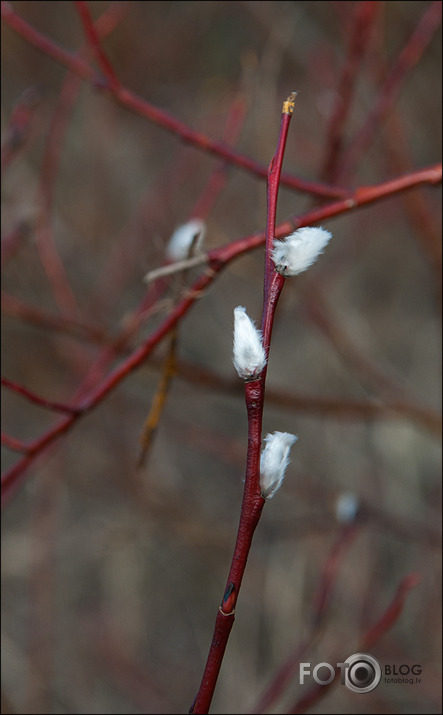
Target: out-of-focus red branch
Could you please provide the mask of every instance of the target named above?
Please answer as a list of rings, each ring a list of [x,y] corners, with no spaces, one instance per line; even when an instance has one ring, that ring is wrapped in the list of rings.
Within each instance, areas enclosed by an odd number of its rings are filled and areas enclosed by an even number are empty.
[[[41,97],[39,92],[36,88],[32,87],[25,90],[17,102],[12,112],[1,148],[1,169],[2,173],[7,168],[29,141],[31,134],[33,120],[35,117],[35,111],[40,101]]]
[[[93,82],[96,78],[93,70],[85,61],[61,47],[54,42],[37,31],[16,13],[9,2],[2,0],[1,5],[1,16],[10,27],[38,49],[81,76],[84,80]]]
[[[264,233],[257,233],[208,252],[208,267],[197,279],[189,291],[160,326],[150,335],[142,345],[138,348],[97,387],[93,390],[80,406],[84,412],[98,405],[117,384],[142,363],[155,347],[188,311],[224,267],[235,258],[263,244],[265,239]],[[442,168],[440,164],[402,176],[374,186],[361,187],[348,199],[333,202],[323,207],[314,209],[280,224],[275,231],[275,238],[281,238],[300,226],[311,225],[388,197],[415,186],[425,184],[437,184],[442,179]],[[4,474],[2,481],[2,504],[6,502],[17,489],[25,472],[37,455],[56,439],[70,429],[80,414],[76,414],[66,418],[29,446],[29,454]]]
[[[355,652],[364,652],[369,649],[382,638],[382,637],[397,621],[404,607],[406,599],[411,591],[420,581],[420,577],[417,574],[413,573],[406,576],[400,584],[389,606],[379,619],[376,624],[369,628],[362,640],[360,645]],[[337,676],[329,685],[318,685],[314,687],[291,707],[286,711],[288,714],[297,715],[305,712],[329,692],[329,689],[338,683],[340,678],[340,674],[337,670]],[[342,656],[341,654],[336,662],[341,662]]]
[[[52,117],[44,152],[39,190],[39,202],[40,208],[36,223],[36,243],[40,259],[45,271],[57,304],[64,318],[68,319],[78,319],[81,315],[75,295],[72,289],[63,263],[59,255],[52,228],[51,212],[57,172],[60,162],[64,136],[78,93],[82,81],[77,74],[68,71],[64,80],[55,110]],[[124,17],[125,10],[120,3],[112,3],[96,22],[92,29],[96,38],[111,32]],[[87,57],[90,53],[89,46],[80,49],[79,56]]]
[[[30,390],[21,385],[6,378],[1,377],[1,384],[16,393],[21,395],[35,404],[48,409],[66,414],[76,414],[79,412],[79,408],[48,400],[39,396]]]
[[[377,13],[379,9],[379,3],[372,0],[364,0],[355,4],[353,11],[353,25],[350,31],[350,40],[347,57],[337,87],[335,103],[326,132],[325,155],[321,177],[323,181],[332,182],[335,178],[336,164],[342,147],[344,127],[351,107],[351,101],[359,69],[367,47],[367,41]]]
[[[337,172],[339,178],[351,176],[355,169],[360,159],[365,153],[376,134],[380,129],[381,123],[393,106],[398,96],[402,83],[414,67],[429,44],[433,36],[441,23],[442,11],[442,5],[441,0],[435,0],[425,10],[417,26],[392,67],[380,91],[373,108],[369,111],[364,123],[351,142],[340,163]]]
[[[103,330],[91,324],[92,325],[78,321],[62,318],[60,315],[43,310],[16,297],[10,295],[3,290],[1,292],[1,306],[4,313],[20,320],[61,333],[89,340],[94,343],[98,343],[103,344],[111,341],[110,336]]]
[[[2,17],[8,25],[30,43],[98,88],[109,90],[115,99],[123,106],[135,112],[179,137],[183,141],[222,159],[228,163],[244,169],[263,179],[267,178],[267,168],[259,163],[225,145],[210,138],[202,133],[196,131],[166,112],[156,107],[120,85],[116,87],[111,86],[96,74],[89,64],[76,55],[69,52],[37,31],[17,14],[9,3],[3,0],[1,6]],[[347,196],[349,192],[347,188],[330,186],[316,182],[304,180],[286,173],[282,173],[280,184],[310,194],[330,198]]]
[[[113,90],[117,89],[120,83],[109,60],[103,50],[97,30],[92,20],[90,12],[86,2],[83,0],[75,0],[75,6],[82,22],[86,38],[108,82],[111,89]]]
[[[266,391],[266,399],[269,404],[303,413],[320,415],[323,419],[329,417],[335,420],[388,420],[403,419],[408,420],[427,430],[435,436],[440,436],[442,431],[442,419],[441,414],[434,410],[416,404],[408,400],[378,398],[363,400],[346,399],[341,397],[325,397],[281,390],[267,386]],[[237,380],[223,377],[210,370],[181,361],[177,365],[177,375],[197,386],[206,387],[211,390],[219,390],[225,393],[240,394],[241,390]]]
[[[146,341],[125,360],[85,397],[79,405],[79,411],[63,419],[41,437],[28,445],[28,453],[26,457],[15,465],[2,476],[2,500],[8,500],[15,492],[22,480],[26,470],[36,456],[41,453],[58,437],[68,431],[79,417],[97,405],[127,376],[143,362],[153,349],[168,333],[186,313],[197,298],[201,296],[213,279],[216,273],[226,264],[222,261],[217,260],[212,263],[212,268],[204,272],[195,282],[192,288],[160,326],[148,337]]]
[[[344,525],[341,529],[328,554],[320,576],[316,592],[313,597],[308,632],[301,642],[297,644],[275,675],[267,688],[250,712],[255,713],[263,713],[282,695],[289,682],[293,677],[295,669],[306,652],[314,645],[320,634],[322,624],[326,615],[329,603],[338,574],[339,569],[344,557],[354,541],[359,531],[356,523]]]
[[[128,343],[148,317],[161,306],[161,298],[169,282],[157,280],[149,286],[135,311],[126,321],[123,330],[115,338],[105,351],[101,353],[90,369],[80,389],[80,395],[87,394],[92,385],[97,384],[111,363],[120,352],[126,353]],[[225,163],[221,166],[215,167],[196,205],[190,215],[201,219],[205,219],[223,188],[227,177]],[[233,104],[229,113],[224,137],[226,141],[234,141],[244,119],[245,110],[243,101],[239,97]],[[115,287],[115,271],[112,278]]]
[[[214,170],[211,175],[205,189],[199,198],[191,212],[189,218],[200,218],[205,219],[209,216],[215,202],[225,185],[228,177],[228,164],[224,163]],[[235,98],[230,108],[223,137],[223,141],[229,145],[234,146],[245,120],[247,108],[245,98],[241,95]]]
[[[381,638],[395,623],[398,619],[404,607],[405,603],[410,591],[418,585],[420,581],[420,575],[416,573],[411,573],[403,579],[398,588],[393,600],[387,609],[381,617],[366,633],[361,643],[360,650],[364,651],[372,648]]]
[[[7,434],[2,432],[1,435],[1,442],[3,446],[12,451],[28,454],[28,447],[21,441]]]
[[[30,224],[25,220],[19,220],[17,224],[11,229],[9,233],[2,238],[1,243],[1,262],[3,268],[9,260],[11,258],[18,252],[28,237],[30,232]]]

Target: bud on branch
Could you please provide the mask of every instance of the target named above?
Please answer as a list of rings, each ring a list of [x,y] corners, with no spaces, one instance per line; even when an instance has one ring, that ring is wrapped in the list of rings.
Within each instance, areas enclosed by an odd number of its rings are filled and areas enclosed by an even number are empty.
[[[284,276],[291,276],[296,275],[304,271],[312,265],[323,251],[332,236],[331,233],[320,227],[303,227],[288,236],[283,241],[275,240],[271,256],[276,270]]]
[[[297,436],[290,433],[276,431],[265,438],[266,446],[262,452],[260,464],[260,484],[262,497],[266,499],[272,498],[281,485],[289,462],[289,454],[291,447],[297,439]]]
[[[205,235],[206,229],[205,222],[200,219],[193,219],[178,227],[174,232],[171,237],[167,247],[167,254],[168,258],[174,261],[180,261],[190,258],[191,254],[196,254],[201,247]]]
[[[261,333],[255,326],[253,322],[246,313],[246,309],[241,306],[237,306],[234,310],[234,343],[233,350],[234,354],[233,361],[238,374],[242,378],[246,380],[252,380],[256,379],[266,365],[266,356],[262,341]]]

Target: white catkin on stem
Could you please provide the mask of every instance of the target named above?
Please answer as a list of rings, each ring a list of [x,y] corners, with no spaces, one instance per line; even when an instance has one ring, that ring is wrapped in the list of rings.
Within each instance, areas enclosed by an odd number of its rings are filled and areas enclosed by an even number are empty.
[[[322,253],[332,236],[330,232],[320,227],[303,227],[288,236],[283,240],[275,240],[271,256],[276,270],[285,277],[296,275],[306,270],[317,260],[318,256]]]
[[[193,219],[178,227],[174,232],[171,237],[167,247],[167,256],[170,260],[179,261],[190,258],[191,248],[194,254],[199,252],[205,235],[206,229],[205,222],[201,219]]]
[[[266,365],[266,356],[262,341],[261,334],[247,314],[245,308],[241,306],[237,306],[234,310],[234,330],[233,361],[239,377],[248,380],[256,379]]]
[[[285,471],[289,463],[289,453],[292,446],[298,438],[297,436],[290,433],[276,431],[272,434],[268,434],[265,439],[266,445],[261,455],[260,468],[260,484],[262,497],[266,499],[272,498],[275,493],[280,487],[285,475]]]
[[[343,492],[337,499],[335,508],[336,518],[339,523],[346,524],[355,521],[360,506],[358,497],[355,493],[348,491],[350,492]]]

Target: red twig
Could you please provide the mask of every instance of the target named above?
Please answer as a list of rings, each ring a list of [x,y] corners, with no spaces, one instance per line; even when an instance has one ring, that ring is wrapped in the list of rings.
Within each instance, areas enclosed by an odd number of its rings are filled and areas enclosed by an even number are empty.
[[[11,163],[28,143],[32,134],[32,125],[35,118],[35,111],[41,99],[39,91],[33,87],[25,90],[16,104],[12,112],[6,132],[5,138],[1,147],[1,169],[2,173]]]
[[[264,713],[284,691],[292,677],[297,666],[306,652],[310,649],[320,633],[321,626],[324,620],[337,577],[339,568],[346,553],[352,544],[358,532],[356,524],[350,524],[342,527],[326,559],[312,603],[312,610],[310,619],[309,630],[301,643],[296,646],[274,676],[271,682],[251,711],[255,713]]]
[[[356,652],[364,652],[372,647],[395,623],[398,619],[404,607],[406,599],[411,591],[418,583],[420,579],[417,574],[413,573],[405,577],[400,584],[389,606],[379,619],[376,624],[369,628]],[[292,715],[297,715],[301,713],[305,713],[314,703],[316,703],[330,691],[328,690],[339,682],[339,672],[335,679],[328,685],[319,685],[314,687],[285,712]]]
[[[210,707],[226,647],[235,617],[235,609],[254,533],[259,521],[265,501],[261,494],[259,478],[262,423],[266,369],[266,365],[257,380],[245,383],[245,396],[248,418],[248,442],[245,484],[239,524],[234,552],[223,598],[216,620],[213,637],[200,687],[190,713],[207,713]],[[266,236],[265,271],[262,328],[263,344],[268,356],[273,322],[277,303],[285,279],[274,271],[270,255],[275,237],[276,212],[278,191],[285,147],[296,94],[292,93],[283,105],[280,129],[276,153],[270,164],[268,174],[268,206]]]
[[[16,32],[41,51],[51,57],[62,65],[66,66],[87,81],[94,81],[95,75],[93,71],[85,61],[61,47],[54,42],[37,31],[15,12],[9,2],[2,0],[1,5],[1,15],[5,22]]]
[[[28,454],[28,447],[21,441],[7,434],[2,432],[1,435],[1,443],[8,449],[12,451]]]
[[[235,619],[235,608],[253,537],[265,502],[260,493],[259,480],[259,470],[263,401],[261,386],[258,381],[245,384],[245,394],[248,416],[248,447],[245,486],[236,544],[224,594],[216,619],[213,637],[199,690],[193,705],[190,710],[191,713],[207,713],[211,703],[229,636]]]
[[[227,170],[228,165],[225,163],[217,167],[212,173],[205,189],[192,210],[189,218],[200,218],[205,219],[209,216],[216,199],[220,194],[227,180],[228,176]],[[244,122],[246,114],[246,103],[243,96],[238,96],[233,102],[229,112],[223,137],[223,141],[232,146],[234,146]]]
[[[379,9],[379,3],[372,0],[364,0],[355,4],[353,12],[353,26],[350,32],[350,40],[348,53],[337,88],[335,104],[326,133],[325,154],[323,168],[321,172],[321,178],[326,181],[334,180],[336,164],[342,147],[344,127],[351,107],[351,101],[360,66],[367,46],[367,42],[374,20]]]
[[[376,623],[368,629],[361,643],[361,650],[365,651],[372,648],[374,644],[378,642],[383,635],[392,627],[399,617],[404,607],[405,603],[410,591],[420,583],[420,576],[416,573],[411,573],[404,578],[400,584],[394,597],[387,609]]]
[[[28,322],[35,325],[61,333],[72,335],[78,338],[86,339],[94,343],[102,343],[110,342],[110,338],[105,331],[91,324],[91,325],[78,321],[63,318],[58,314],[50,313],[9,294],[2,290],[1,293],[1,306],[3,312],[17,319]]]
[[[1,7],[2,17],[11,28],[40,50],[98,88],[109,90],[118,103],[179,137],[183,141],[222,159],[228,163],[244,169],[261,178],[267,178],[267,169],[259,163],[219,142],[193,129],[169,114],[136,95],[121,85],[117,87],[103,86],[103,81],[84,60],[61,47],[39,32],[14,12],[9,2],[2,1]],[[308,194],[330,198],[348,196],[348,189],[341,187],[334,187],[316,182],[304,180],[286,173],[281,176],[281,184]]]
[[[2,476],[2,500],[8,500],[15,492],[24,476],[26,470],[36,456],[49,446],[57,437],[69,430],[79,417],[100,403],[120,382],[143,362],[153,349],[169,332],[178,322],[189,309],[197,297],[201,296],[213,278],[215,273],[225,266],[225,262],[215,262],[211,271],[207,271],[198,278],[190,292],[182,299],[164,322],[150,335],[148,339],[114,370],[107,377],[104,381],[93,389],[82,401],[78,406],[80,411],[63,419],[41,437],[29,445],[28,455]]]
[[[360,158],[365,152],[378,131],[383,120],[395,103],[403,82],[409,75],[411,70],[417,63],[441,23],[442,7],[441,0],[435,0],[425,10],[417,26],[395,62],[380,91],[378,98],[373,107],[368,113],[364,123],[351,142],[343,157],[337,170],[337,176],[341,177],[345,176],[349,177],[355,169]]]
[[[3,268],[9,260],[18,252],[29,236],[30,230],[30,226],[28,222],[23,220],[19,221],[1,241],[1,263]]]
[[[79,76],[68,71],[64,80],[55,110],[53,114],[49,130],[43,158],[39,189],[40,195],[40,213],[37,221],[36,232],[36,243],[41,261],[52,289],[57,304],[64,318],[69,319],[79,318],[81,314],[64,266],[57,249],[53,234],[51,215],[56,177],[63,145],[63,139],[73,107],[77,98],[81,82]],[[124,14],[120,5],[112,4],[97,21],[94,26],[90,20],[91,30],[98,41],[99,35],[107,34],[113,30]],[[85,47],[80,50],[79,55],[89,56],[89,48]],[[86,7],[86,14],[90,17]]]
[[[141,365],[154,348],[187,312],[225,266],[237,257],[263,244],[265,237],[263,233],[257,233],[208,252],[208,269],[196,279],[192,287],[161,325],[118,367],[107,376],[102,384],[92,390],[81,406],[83,412],[97,406],[115,386],[131,372]],[[300,226],[311,225],[399,193],[418,185],[440,183],[442,176],[442,166],[439,164],[425,169],[409,173],[392,180],[372,186],[358,188],[351,197],[331,203],[323,207],[314,209],[280,224],[275,231],[275,238],[281,238]],[[6,503],[15,492],[24,477],[25,472],[37,455],[56,439],[70,429],[80,415],[80,413],[64,419],[32,444],[28,455],[4,474],[2,480],[2,505]]]
[[[13,391],[21,395],[30,401],[40,406],[51,410],[68,414],[77,414],[80,410],[78,408],[58,402],[50,401],[37,395],[23,386],[8,379],[1,377],[1,384]]]
[[[83,0],[75,0],[75,5],[83,25],[87,40],[108,82],[111,89],[115,90],[119,87],[120,83],[109,60],[101,47],[100,38],[95,25],[92,21],[91,15],[87,3]]]
[[[168,285],[168,280],[157,281],[149,286],[138,306],[130,318],[128,318],[123,329],[110,346],[103,352],[92,366],[81,388],[81,394],[87,394],[91,385],[95,384],[101,379],[109,364],[118,354],[124,350],[131,337],[135,335],[140,327],[147,319],[159,304],[159,301]],[[205,219],[223,188],[227,177],[225,164],[214,169],[191,215]],[[244,119],[243,102],[234,102],[228,117],[225,135],[225,141],[234,141]],[[115,276],[113,282],[115,292]]]
[[[442,247],[441,232],[441,220],[437,222],[430,198],[421,191],[416,191],[413,196],[403,198],[402,205],[415,232],[420,245],[426,254],[434,272],[436,284],[435,294],[437,298],[441,298]],[[387,128],[386,145],[390,169],[396,173],[405,173],[413,169],[411,146],[402,115],[397,111],[391,118]]]
[[[290,409],[302,413],[319,415],[323,418],[332,418],[336,420],[390,420],[401,419],[408,420],[420,426],[436,436],[440,436],[442,431],[442,419],[441,414],[434,410],[418,405],[411,401],[401,400],[390,400],[378,398],[363,400],[346,399],[342,397],[326,397],[270,388],[266,387],[267,402],[280,407]],[[212,390],[219,390],[225,393],[239,394],[242,389],[237,380],[223,377],[210,370],[186,362],[180,361],[177,364],[177,375],[197,386],[207,387]]]

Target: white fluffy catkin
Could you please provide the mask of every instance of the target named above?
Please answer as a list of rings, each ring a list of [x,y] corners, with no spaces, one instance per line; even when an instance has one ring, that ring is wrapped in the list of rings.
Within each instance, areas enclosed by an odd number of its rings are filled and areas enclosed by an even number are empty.
[[[271,256],[276,270],[284,276],[291,276],[296,275],[304,271],[312,265],[323,251],[331,238],[332,234],[326,230],[320,227],[303,227],[288,236],[283,240],[275,240]]]
[[[266,445],[261,455],[260,468],[260,484],[262,497],[266,499],[272,498],[275,493],[280,487],[284,477],[286,468],[289,463],[289,454],[291,447],[297,439],[297,436],[290,433],[276,431],[272,434],[268,434],[265,439]]]
[[[355,493],[347,491],[349,492],[344,492],[337,498],[335,510],[337,520],[339,523],[346,524],[355,521],[360,506],[358,497]]]
[[[266,365],[266,355],[262,342],[262,338],[261,334],[247,314],[245,308],[241,306],[237,306],[234,310],[234,332],[233,361],[239,377],[248,380],[252,380],[258,377],[260,373]]]
[[[200,219],[193,219],[178,227],[174,232],[171,237],[167,247],[167,255],[170,260],[175,261],[179,261],[184,260],[190,257],[189,253],[192,246],[194,255],[200,250],[206,231],[206,226],[204,221]]]

